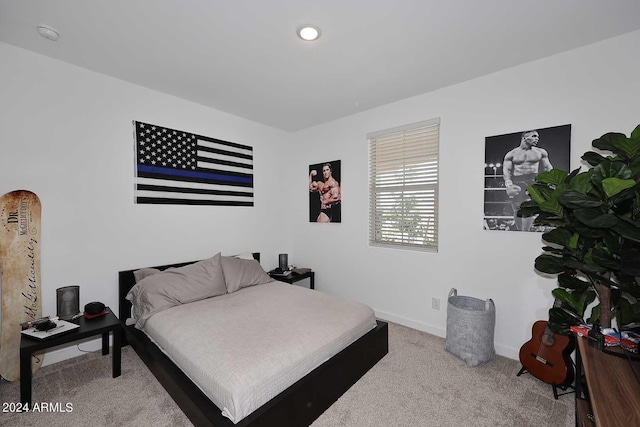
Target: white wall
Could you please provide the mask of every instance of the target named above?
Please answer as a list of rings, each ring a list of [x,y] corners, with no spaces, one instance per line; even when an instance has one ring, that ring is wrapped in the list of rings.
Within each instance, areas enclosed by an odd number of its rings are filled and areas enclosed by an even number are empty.
[[[221,250],[226,254],[254,249],[263,253],[263,267],[273,268],[279,252],[289,252],[291,262],[315,269],[317,289],[371,304],[381,317],[444,336],[446,321],[446,295],[452,286],[461,294],[494,299],[497,306],[496,346],[499,353],[516,359],[519,347],[529,339],[533,320],[545,318],[555,281],[535,274],[532,264],[542,245],[539,234],[482,231],[484,137],[527,129],[572,123],[572,167],[578,167],[580,154],[590,149],[591,140],[610,130],[628,133],[640,122],[635,101],[640,94],[636,78],[640,73],[640,59],[637,54],[638,32],[365,112],[320,126],[291,134],[111,78],[0,43],[0,194],[17,189],[30,189],[40,196],[43,206],[42,269],[43,314],[55,314],[55,289],[69,284],[81,284],[81,304],[95,300],[117,307],[117,271],[140,266],[203,258]],[[368,200],[366,133],[435,117],[441,117],[440,251],[436,254],[369,247],[367,242]],[[145,121],[254,146],[255,208],[160,206],[133,204],[133,120]],[[307,165],[335,159],[342,159],[342,224],[308,224]],[[64,354],[48,354],[45,364],[68,356],[75,348],[67,348]],[[441,298],[441,311],[431,310],[431,297]],[[94,340],[82,348],[97,348]]]
[[[70,284],[80,284],[80,307],[91,301],[102,301],[117,311],[117,272],[124,269],[205,258],[221,251],[225,254],[260,250],[265,269],[277,266],[277,254],[290,250],[291,228],[285,228],[287,211],[274,199],[274,192],[282,187],[284,179],[276,173],[281,161],[281,154],[290,144],[290,134],[189,102],[140,87],[1,43],[0,44],[0,194],[19,189],[28,189],[39,195],[43,208],[41,254],[43,315],[56,315],[55,289]],[[249,145],[254,147],[254,207],[207,207],[134,205],[134,184],[133,119]],[[69,356],[52,354],[45,358],[45,364]]]
[[[591,149],[591,141],[609,131],[630,133],[640,121],[638,111],[640,63],[640,31],[627,35],[371,110],[340,120],[298,132],[294,136],[299,145],[294,163],[297,180],[293,193],[294,254],[297,263],[315,269],[317,289],[368,303],[382,317],[445,337],[447,293],[453,286],[463,295],[494,299],[497,307],[496,348],[499,354],[517,359],[520,346],[530,339],[533,321],[545,318],[552,303],[551,291],[555,286],[555,279],[542,277],[533,270],[534,259],[541,253],[542,241],[539,233],[483,231],[483,210],[484,138],[531,128],[572,124],[571,167],[578,167],[582,153]],[[439,253],[431,253],[368,247],[368,158],[367,133],[427,119],[441,117],[441,149]],[[342,224],[308,224],[307,165],[338,159],[342,160]],[[431,308],[431,297],[441,298],[441,310]]]

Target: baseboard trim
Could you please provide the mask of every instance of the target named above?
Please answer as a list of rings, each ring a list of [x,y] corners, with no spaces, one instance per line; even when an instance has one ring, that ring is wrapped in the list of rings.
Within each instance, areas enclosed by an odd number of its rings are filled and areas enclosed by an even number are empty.
[[[444,338],[446,337],[446,329],[426,324],[422,322],[414,320],[384,312],[378,311],[376,309],[375,313],[376,317],[406,326],[424,332]]]
[[[446,328],[431,325],[411,319],[376,310],[374,310],[376,317],[414,329],[444,338],[446,338]],[[495,343],[494,344],[497,354],[514,360],[519,360],[519,349],[515,349]]]

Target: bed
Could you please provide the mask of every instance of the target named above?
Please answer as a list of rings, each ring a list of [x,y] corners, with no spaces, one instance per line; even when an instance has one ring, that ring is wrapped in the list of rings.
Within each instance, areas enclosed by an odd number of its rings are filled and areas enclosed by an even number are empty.
[[[388,325],[374,319],[371,326],[359,325],[360,332],[347,332],[347,336],[335,336],[324,331],[325,324],[355,322],[357,308],[344,310],[347,321],[336,320],[333,314],[320,321],[312,316],[307,319],[312,325],[302,323],[294,325],[294,329],[309,331],[321,330],[319,338],[311,338],[309,342],[285,341],[290,332],[284,329],[285,321],[274,316],[273,322],[255,322],[262,314],[259,310],[268,310],[272,303],[267,300],[267,294],[273,294],[275,299],[296,301],[293,307],[300,307],[297,316],[301,322],[314,308],[304,308],[305,301],[296,298],[308,298],[313,305],[324,298],[336,298],[272,280],[257,286],[243,287],[231,293],[166,309],[149,317],[141,330],[124,322],[132,316],[132,304],[126,298],[136,283],[134,273],[142,269],[133,269],[119,272],[119,314],[125,333],[125,344],[129,343],[195,426],[308,426],[319,416],[388,352]],[[201,346],[196,352],[207,364],[220,365],[212,381],[223,381],[224,377],[235,378],[234,371],[239,365],[243,376],[271,372],[278,381],[288,381],[286,389],[275,394],[257,408],[244,407],[244,401],[252,401],[253,397],[240,394],[233,402],[214,393],[201,381],[199,371],[194,371],[193,364],[179,349],[185,345],[182,340],[198,341]],[[177,318],[186,318],[194,313],[207,313],[198,319],[218,337],[227,328],[226,324],[241,323],[241,332],[252,338],[245,341],[259,342],[260,350],[246,349],[245,353],[274,354],[242,365],[244,353],[222,354],[214,359],[201,356],[216,347],[233,349],[231,343],[236,336],[207,341],[188,336],[170,328]],[[317,365],[309,371],[298,358],[286,372],[278,371],[274,374],[270,369],[274,364],[280,368],[280,359],[289,354],[297,355],[302,347],[312,347],[316,342],[318,347],[306,358]],[[242,324],[243,319],[227,307],[235,306],[252,308],[247,311],[256,317]],[[269,389],[274,381],[257,377],[252,389]],[[151,267],[157,271],[181,267],[190,268],[194,262]],[[338,350],[327,350],[329,341],[340,341]],[[256,365],[253,374],[242,367]],[[166,331],[167,337],[157,335],[158,330]],[[172,342],[176,343],[177,350],[168,348]],[[259,261],[259,253],[254,253],[253,258]],[[269,359],[278,359],[277,363],[270,363]],[[218,402],[222,409],[213,403],[212,399]],[[222,387],[214,384],[216,390]],[[251,303],[257,299],[259,304]]]

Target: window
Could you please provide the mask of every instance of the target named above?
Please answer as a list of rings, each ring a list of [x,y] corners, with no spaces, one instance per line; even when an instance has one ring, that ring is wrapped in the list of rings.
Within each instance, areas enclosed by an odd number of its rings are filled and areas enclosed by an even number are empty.
[[[440,118],[369,134],[369,194],[370,200],[369,223],[369,245],[437,251],[438,237],[438,175],[439,153],[439,132]]]

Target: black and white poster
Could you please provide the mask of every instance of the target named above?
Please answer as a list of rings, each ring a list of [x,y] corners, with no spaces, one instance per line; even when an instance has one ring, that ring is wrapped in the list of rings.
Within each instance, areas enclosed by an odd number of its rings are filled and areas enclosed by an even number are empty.
[[[533,226],[534,217],[525,218],[517,217],[516,213],[521,203],[529,198],[525,187],[534,183],[537,174],[555,168],[570,172],[570,154],[571,124],[559,126],[528,130],[501,135],[485,137],[484,209],[484,230],[541,232],[548,231],[546,227]]]
[[[341,160],[333,161],[315,164],[309,166],[309,221],[320,223],[341,223],[341,204],[342,200],[341,183]]]

